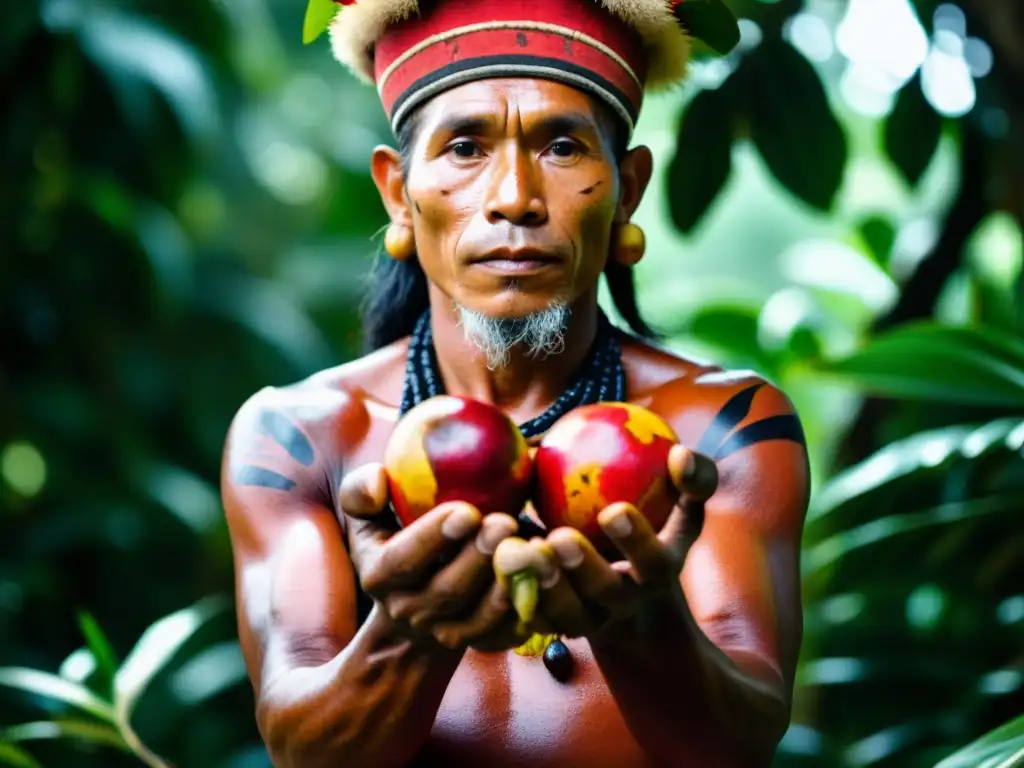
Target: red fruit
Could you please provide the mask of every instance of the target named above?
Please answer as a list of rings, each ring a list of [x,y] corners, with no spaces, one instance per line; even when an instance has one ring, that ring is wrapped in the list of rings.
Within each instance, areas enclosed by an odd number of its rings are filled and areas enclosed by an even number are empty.
[[[636,506],[657,531],[665,524],[678,498],[668,470],[667,461],[670,449],[678,440],[672,429],[660,418],[645,408],[630,403],[600,403],[575,409],[557,421],[544,437],[534,458],[535,488],[532,501],[539,517],[549,529],[566,526],[578,529],[607,557],[618,559],[622,556],[598,525],[597,518],[601,510],[616,502],[627,502]]]
[[[445,501],[463,501],[474,505],[483,513],[504,512],[516,517],[528,498],[531,476],[531,466],[527,443],[515,423],[500,410],[488,404],[462,397],[443,395],[431,398],[410,409],[398,422],[385,449],[384,462],[392,501],[401,524],[406,525]]]

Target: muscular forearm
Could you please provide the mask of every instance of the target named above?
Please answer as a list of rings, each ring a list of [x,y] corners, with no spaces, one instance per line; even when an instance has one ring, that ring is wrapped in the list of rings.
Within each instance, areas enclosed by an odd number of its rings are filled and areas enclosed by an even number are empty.
[[[260,699],[258,717],[261,731],[277,768],[316,768],[342,765],[407,766],[426,740],[445,692],[462,655],[431,645],[417,644],[397,634],[386,617],[376,608],[352,641],[337,657],[322,666],[289,670],[269,680]]]
[[[613,695],[633,735],[647,751],[668,766],[700,764],[709,768],[757,768],[770,765],[773,753],[788,724],[789,713],[781,677],[766,662],[755,656],[726,655],[698,628],[681,593],[658,602],[645,617],[623,622],[591,641],[592,650]]]

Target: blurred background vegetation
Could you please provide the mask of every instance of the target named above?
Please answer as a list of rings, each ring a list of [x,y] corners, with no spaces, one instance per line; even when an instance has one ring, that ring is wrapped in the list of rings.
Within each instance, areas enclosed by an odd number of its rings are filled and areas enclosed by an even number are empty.
[[[231,615],[231,556],[217,491],[219,455],[230,416],[246,397],[265,385],[284,384],[360,354],[358,308],[384,214],[366,168],[370,149],[391,138],[373,89],[356,84],[330,57],[327,40],[301,45],[304,2],[290,0],[17,0],[0,24],[0,114],[3,120],[0,249],[0,763],[22,766],[157,766],[247,768],[270,765],[259,741]],[[734,0],[743,40],[727,58],[697,57],[688,87],[649,99],[636,138],[655,150],[660,170],[638,217],[651,246],[638,271],[642,308],[678,351],[761,372],[789,392],[803,417],[812,453],[815,491],[804,542],[806,632],[792,726],[779,751],[777,766],[1013,766],[1024,758],[1024,534],[1024,287],[1021,225],[1024,207],[1024,7],[1016,0]]]

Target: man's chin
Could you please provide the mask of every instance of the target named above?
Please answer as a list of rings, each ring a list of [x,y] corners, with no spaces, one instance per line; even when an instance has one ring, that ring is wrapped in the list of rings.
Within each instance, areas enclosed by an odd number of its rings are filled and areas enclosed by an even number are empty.
[[[570,317],[568,304],[550,302],[538,309],[515,312],[490,313],[465,306],[457,306],[461,324],[467,341],[477,348],[485,358],[489,368],[493,369],[506,366],[510,361],[513,350],[519,351],[531,358],[540,358],[559,353],[564,350],[566,333]]]

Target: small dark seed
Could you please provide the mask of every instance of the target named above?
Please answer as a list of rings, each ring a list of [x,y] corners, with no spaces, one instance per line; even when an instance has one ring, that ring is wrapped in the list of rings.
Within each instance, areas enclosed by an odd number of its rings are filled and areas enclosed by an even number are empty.
[[[567,682],[573,674],[574,661],[569,648],[560,640],[555,640],[549,644],[543,655],[543,663],[553,677],[560,682]]]
[[[524,539],[528,540],[536,536],[545,537],[547,532],[546,529],[540,526],[531,519],[525,512],[521,512],[517,518],[519,525],[517,536]]]

